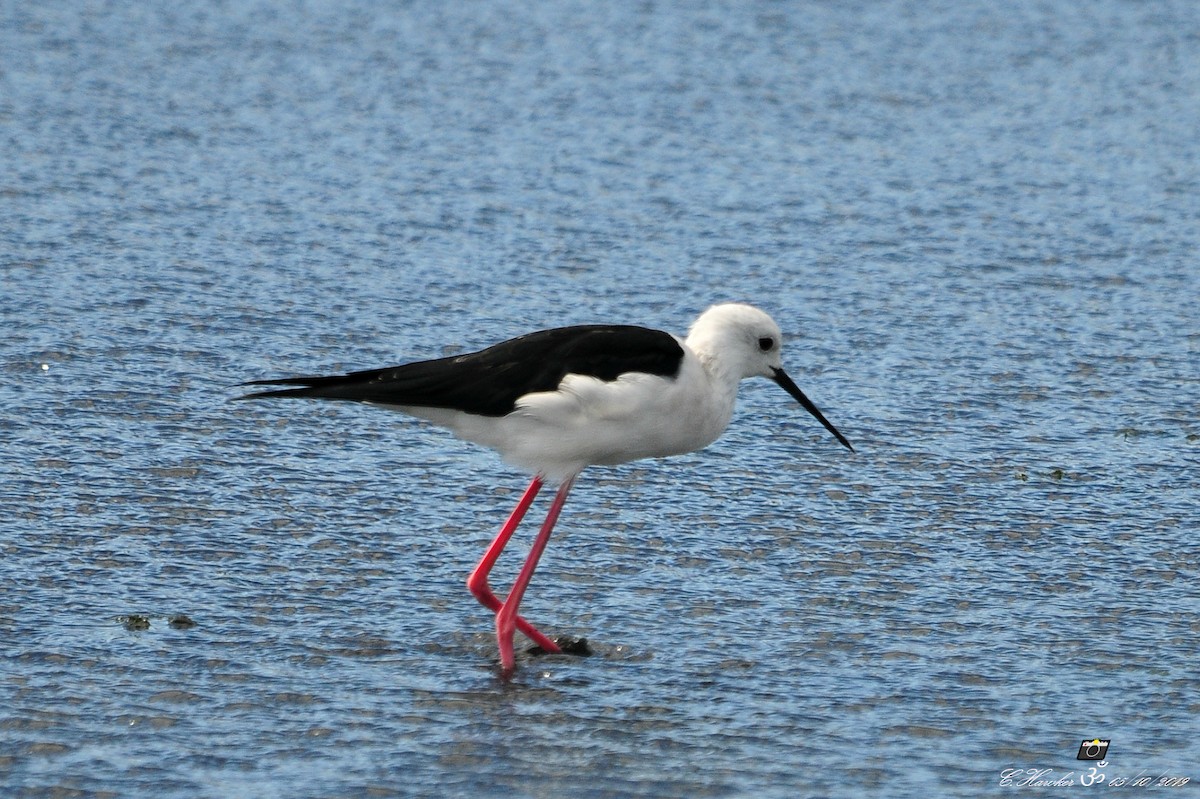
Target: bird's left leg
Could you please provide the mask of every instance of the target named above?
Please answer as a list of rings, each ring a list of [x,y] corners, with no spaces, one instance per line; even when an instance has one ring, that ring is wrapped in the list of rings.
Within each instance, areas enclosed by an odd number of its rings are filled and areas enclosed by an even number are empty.
[[[551,533],[575,479],[570,477],[560,486],[523,567],[496,617],[497,640],[500,653],[502,670],[507,673],[512,671],[515,665],[513,650],[513,635],[520,618],[517,614],[520,602],[537,566],[539,560],[548,542]],[[549,652],[560,652],[559,647],[555,646]]]

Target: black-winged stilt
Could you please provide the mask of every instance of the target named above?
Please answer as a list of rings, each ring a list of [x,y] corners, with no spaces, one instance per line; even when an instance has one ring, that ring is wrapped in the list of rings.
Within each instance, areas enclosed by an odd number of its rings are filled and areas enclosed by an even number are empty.
[[[731,419],[740,380],[761,376],[774,380],[852,452],[854,448],[782,370],[780,328],[765,312],[743,303],[712,306],[695,320],[685,340],[660,330],[621,325],[585,325],[539,331],[468,354],[343,375],[298,377],[250,382],[246,385],[288,385],[300,387],[255,392],[241,399],[283,397],[346,400],[388,406],[450,429],[458,437],[492,448],[507,461],[534,473],[534,478],[468,580],[468,588],[478,601],[496,614],[496,631],[502,669],[508,674],[514,668],[513,637],[517,628],[546,652],[560,652],[559,646],[517,614],[519,605],[575,479],[585,467],[679,454],[703,448],[719,437]],[[544,483],[550,481],[560,486],[527,558],[506,599],[501,601],[488,586],[488,574]]]

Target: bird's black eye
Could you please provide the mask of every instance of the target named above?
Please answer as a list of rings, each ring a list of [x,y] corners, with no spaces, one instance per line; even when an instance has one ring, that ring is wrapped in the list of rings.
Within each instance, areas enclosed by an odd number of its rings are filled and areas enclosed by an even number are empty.
[[[766,352],[770,351],[774,346],[775,343],[773,338],[769,337],[763,337],[758,339],[758,345],[761,351]]]

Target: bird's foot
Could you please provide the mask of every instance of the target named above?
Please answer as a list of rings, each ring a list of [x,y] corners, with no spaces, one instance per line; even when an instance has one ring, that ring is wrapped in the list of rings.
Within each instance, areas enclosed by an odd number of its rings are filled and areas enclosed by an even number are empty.
[[[554,637],[553,641],[559,649],[557,653],[552,652],[537,645],[532,646],[525,651],[528,655],[535,656],[558,653],[584,657],[594,655],[593,651],[588,644],[587,639],[583,637],[574,637],[564,635]]]

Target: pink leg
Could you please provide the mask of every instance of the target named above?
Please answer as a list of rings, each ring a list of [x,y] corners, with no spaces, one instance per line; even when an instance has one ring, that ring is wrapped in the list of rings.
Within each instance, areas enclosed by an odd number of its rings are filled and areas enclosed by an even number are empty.
[[[510,592],[496,616],[497,639],[500,653],[502,670],[507,673],[512,671],[515,665],[513,650],[513,638],[514,630],[519,627],[517,611],[524,593],[531,579],[573,483],[573,478],[565,481],[560,487],[547,514],[546,518],[536,538],[525,563]],[[557,646],[551,652],[559,651]]]
[[[489,574],[501,553],[515,531],[543,485],[541,478],[534,478],[516,506],[477,566],[468,578],[467,583],[468,589],[482,605],[495,612],[500,610],[503,604],[492,591],[488,583]],[[561,650],[554,642],[539,631],[523,618],[516,616],[514,626],[546,652],[557,653]]]

